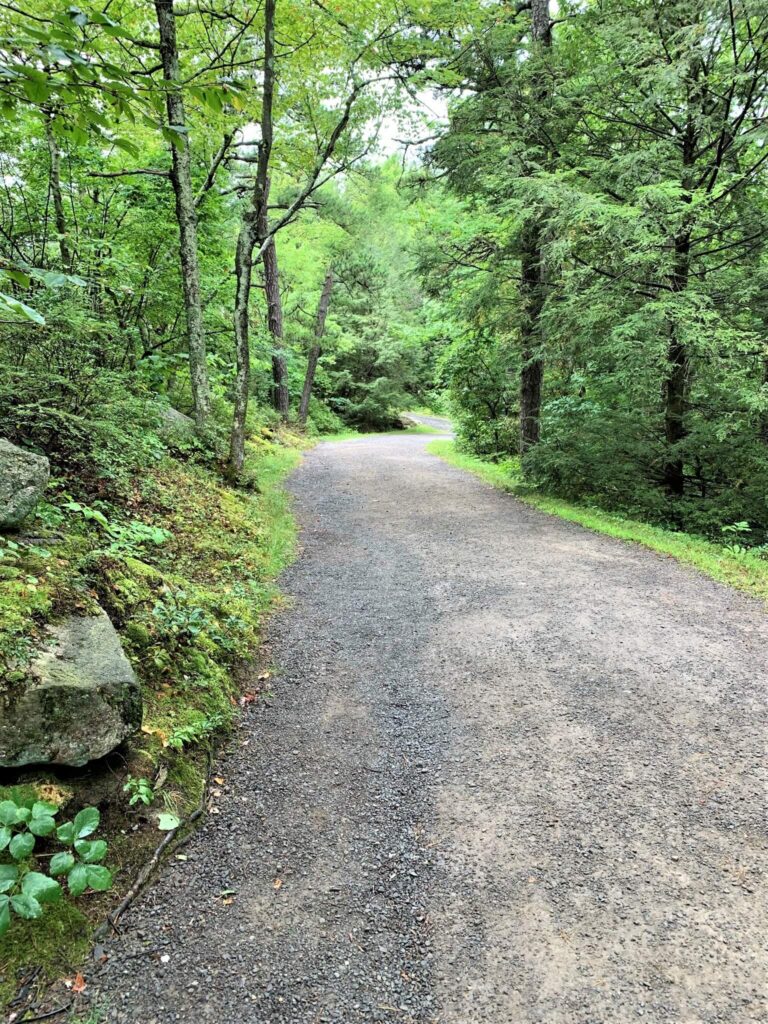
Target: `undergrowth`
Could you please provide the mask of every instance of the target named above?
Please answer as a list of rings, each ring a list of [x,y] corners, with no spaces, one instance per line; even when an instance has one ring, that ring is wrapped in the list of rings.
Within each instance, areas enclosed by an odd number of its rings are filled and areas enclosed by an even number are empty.
[[[145,711],[141,733],[103,764],[56,772],[27,769],[0,772],[0,800],[13,795],[53,799],[69,814],[88,803],[101,807],[103,831],[109,842],[108,864],[115,876],[115,893],[92,895],[75,905],[66,899],[47,908],[42,920],[16,924],[0,941],[0,1006],[12,997],[31,968],[40,968],[38,983],[72,972],[90,947],[92,930],[129,887],[138,868],[160,842],[162,818],[183,820],[202,798],[212,740],[232,725],[243,689],[239,669],[255,659],[265,616],[280,601],[275,579],[296,551],[296,529],[283,479],[298,464],[305,439],[287,430],[253,430],[239,487],[224,483],[216,460],[170,448],[133,476],[121,495],[71,494],[66,476],[54,478],[36,515],[18,536],[0,542],[0,692],[24,679],[26,665],[47,624],[69,614],[88,614],[100,604],[108,613],[142,684]],[[139,782],[145,800],[129,803]]]
[[[498,462],[489,462],[458,450],[454,441],[436,440],[428,444],[428,451],[457,467],[475,474],[493,486],[509,492],[521,500],[547,513],[579,524],[593,531],[638,544],[692,566],[712,578],[768,602],[768,561],[744,550],[735,554],[704,538],[627,519],[595,507],[578,505],[540,492],[525,483],[520,474],[519,460],[512,458]]]

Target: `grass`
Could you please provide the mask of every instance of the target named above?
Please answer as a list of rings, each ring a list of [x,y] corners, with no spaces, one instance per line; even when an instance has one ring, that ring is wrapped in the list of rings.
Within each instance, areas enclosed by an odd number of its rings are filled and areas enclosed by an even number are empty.
[[[720,546],[703,538],[627,519],[594,507],[578,505],[533,490],[520,479],[518,460],[512,459],[498,463],[491,463],[459,451],[453,441],[436,440],[428,445],[428,451],[461,469],[471,472],[493,486],[515,495],[518,499],[547,513],[576,523],[592,531],[635,543],[694,567],[711,578],[768,602],[768,561],[750,554],[734,555],[727,552]]]

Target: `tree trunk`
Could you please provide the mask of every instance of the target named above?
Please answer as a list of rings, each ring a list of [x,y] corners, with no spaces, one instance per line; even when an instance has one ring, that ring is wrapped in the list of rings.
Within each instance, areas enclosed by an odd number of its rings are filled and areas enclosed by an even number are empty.
[[[252,274],[253,251],[260,231],[267,222],[267,210],[269,179],[268,175],[273,137],[272,116],[275,80],[275,18],[276,0],[264,0],[265,30],[264,75],[262,101],[261,132],[255,181],[247,207],[243,214],[236,250],[236,293],[234,325],[237,371],[236,376],[233,420],[230,437],[230,454],[228,471],[230,478],[236,480],[242,470],[244,459],[245,427],[250,388],[249,305]]]
[[[169,129],[178,131],[171,146],[172,156],[171,179],[175,195],[175,206],[180,238],[180,257],[187,329],[190,376],[196,425],[201,428],[204,424],[210,411],[210,390],[207,370],[205,337],[203,327],[197,236],[197,222],[194,193],[192,188],[190,147],[187,133],[183,97],[179,83],[179,65],[173,0],[155,0],[164,81],[166,85],[166,106]]]
[[[273,237],[264,250],[263,262],[268,328],[273,341],[272,368],[273,383],[272,392],[272,403],[284,422],[289,418],[290,401],[287,383],[287,367],[283,341],[284,334],[277,251]],[[259,214],[258,221],[257,242],[261,247],[269,234],[268,216],[268,207],[269,181],[266,182],[264,199]]]
[[[536,223],[530,223],[524,228],[521,243],[521,301],[523,309],[521,332],[522,364],[520,378],[520,412],[519,449],[521,457],[540,440],[540,419],[543,373],[541,314],[544,303],[544,279],[540,229]],[[533,47],[551,48],[552,40],[549,0],[531,0],[531,35]],[[538,102],[545,102],[548,90],[544,87],[539,91]]]
[[[57,142],[53,131],[51,118],[46,118],[45,125],[46,137],[50,158],[49,179],[54,208],[55,221],[59,247],[62,263],[65,270],[70,270],[72,265],[72,256],[69,248],[67,227],[61,186],[60,167],[60,157]]]
[[[522,364],[520,378],[520,456],[538,443],[540,438],[540,415],[543,373],[543,362],[541,352],[540,316],[543,306],[543,294],[539,229],[534,225],[530,225],[524,229],[521,258],[521,297],[523,305],[522,338]]]
[[[664,482],[669,493],[676,497],[682,496],[684,491],[684,467],[683,458],[675,448],[688,436],[685,418],[690,368],[688,351],[684,343],[680,341],[677,324],[670,322],[667,362],[668,370],[665,385],[664,419],[666,440],[670,450],[670,455],[664,467]],[[675,240],[676,261],[671,283],[674,294],[686,290],[689,276],[690,254],[690,229]]]
[[[321,353],[321,341],[325,332],[325,324],[330,303],[334,280],[334,273],[333,268],[329,267],[325,279],[318,306],[313,343],[309,350],[307,367],[299,410],[299,421],[302,426],[306,425],[310,400],[317,366]]]

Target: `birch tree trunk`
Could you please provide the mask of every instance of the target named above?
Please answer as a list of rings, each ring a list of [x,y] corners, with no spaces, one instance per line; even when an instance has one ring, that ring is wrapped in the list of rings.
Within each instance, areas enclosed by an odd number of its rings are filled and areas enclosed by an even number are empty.
[[[190,147],[186,131],[185,108],[179,80],[179,63],[173,0],[155,0],[164,81],[166,85],[166,108],[169,128],[176,133],[171,147],[172,159],[171,179],[175,195],[175,207],[180,239],[180,259],[186,318],[190,376],[195,419],[198,429],[205,424],[210,410],[210,390],[207,370],[205,337],[203,327],[197,236],[197,224],[195,196],[192,188]]]
[[[333,268],[329,267],[325,279],[318,306],[316,320],[313,343],[308,354],[308,361],[299,410],[299,421],[302,426],[306,425],[310,400],[318,361],[321,354],[321,341],[325,332],[325,324],[330,303],[334,280],[334,273]]]
[[[50,118],[46,118],[45,125],[46,137],[50,159],[49,176],[50,189],[54,207],[55,222],[60,253],[63,266],[66,270],[70,270],[72,265],[72,256],[69,246],[66,220],[61,186],[60,163],[60,154]]]

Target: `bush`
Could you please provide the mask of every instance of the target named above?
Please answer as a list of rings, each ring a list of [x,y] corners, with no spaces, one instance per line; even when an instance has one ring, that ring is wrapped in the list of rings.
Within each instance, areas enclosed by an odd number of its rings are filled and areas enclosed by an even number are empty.
[[[84,366],[63,374],[40,368],[0,371],[0,432],[14,443],[43,452],[49,457],[54,475],[68,476],[68,486],[83,493],[106,495],[125,495],[129,490],[132,476],[142,468],[158,461],[164,450],[156,431],[159,419],[157,407],[142,391],[129,391],[130,380],[110,371]]]

